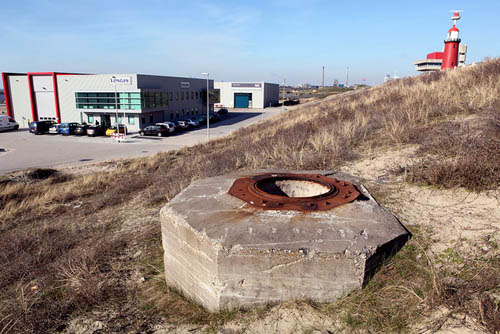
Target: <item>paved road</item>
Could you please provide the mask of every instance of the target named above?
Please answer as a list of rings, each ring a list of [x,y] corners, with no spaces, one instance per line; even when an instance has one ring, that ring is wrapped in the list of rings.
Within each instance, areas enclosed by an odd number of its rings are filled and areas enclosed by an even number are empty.
[[[146,156],[160,152],[178,149],[187,146],[195,145],[206,141],[206,126],[199,129],[181,133],[168,137],[141,137],[136,134],[130,135],[126,143],[115,143],[113,139],[105,137],[86,137],[51,135],[34,136],[24,129],[13,132],[0,132],[0,175],[13,171],[36,167],[54,167],[122,158]],[[210,135],[211,139],[224,136],[237,129],[273,116],[280,112],[280,108],[268,108],[264,110],[259,109],[245,110],[235,110],[224,116],[222,121],[211,124]]]

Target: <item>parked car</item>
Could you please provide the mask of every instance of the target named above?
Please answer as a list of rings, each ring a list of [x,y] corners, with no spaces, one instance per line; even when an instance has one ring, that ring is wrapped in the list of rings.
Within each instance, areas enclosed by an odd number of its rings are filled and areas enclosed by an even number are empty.
[[[292,99],[288,98],[283,102],[284,106],[291,106],[296,105],[300,103],[300,100],[298,98],[294,98]]]
[[[85,124],[79,124],[74,130],[74,134],[78,136],[82,136],[87,134],[87,131],[88,125],[84,123]]]
[[[53,123],[49,128],[48,133],[51,134],[60,134],[60,130],[59,126],[60,124]]]
[[[210,113],[210,122],[215,122],[213,123],[220,121],[221,119],[219,115],[214,113]]]
[[[221,108],[216,112],[221,115],[226,114],[228,113],[228,109],[224,108]]]
[[[92,137],[93,136],[101,136],[105,134],[107,128],[103,125],[93,125],[95,126],[91,126],[87,127],[87,135]]]
[[[182,129],[179,125],[174,122],[165,122],[167,123],[174,128],[174,132],[178,132],[182,130]]]
[[[178,121],[180,125],[181,126],[185,129],[189,129],[192,128],[192,127],[187,120],[178,120]]]
[[[37,135],[41,134],[48,133],[50,126],[55,123],[52,121],[37,121],[35,122],[30,122],[29,128],[29,132],[34,134]]]
[[[175,124],[178,125],[181,130],[186,130],[190,127],[189,126],[186,121],[182,120],[179,120],[175,121]]]
[[[207,117],[205,116],[201,116],[195,119],[198,123],[199,121],[199,124],[206,124],[207,122]]]
[[[176,130],[175,124],[172,122],[160,122],[162,123],[157,123],[154,125],[163,125],[167,127],[169,132],[170,133],[174,133]]]
[[[199,127],[200,125],[200,123],[194,119],[187,119],[186,122],[187,122],[189,126],[194,127]]]
[[[19,128],[19,124],[12,118],[6,115],[0,115],[0,131],[15,130],[16,130]]]
[[[159,137],[167,136],[170,132],[168,125],[160,124],[158,125],[150,125],[140,129],[139,134],[141,136],[161,136]]]
[[[77,123],[71,122],[73,123],[63,123],[59,124],[59,133],[63,135],[73,135],[76,128],[79,124]]]
[[[111,136],[112,133],[117,133],[117,127],[116,125],[107,129],[105,133],[106,136]],[[119,124],[118,127],[118,133],[125,133],[126,129],[125,125],[121,124]]]

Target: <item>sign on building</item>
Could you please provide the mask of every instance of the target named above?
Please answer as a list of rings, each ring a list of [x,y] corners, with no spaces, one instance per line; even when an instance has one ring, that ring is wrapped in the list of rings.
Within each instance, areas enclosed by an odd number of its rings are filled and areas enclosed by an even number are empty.
[[[190,82],[180,82],[180,88],[185,89],[190,88]]]
[[[121,77],[116,76],[112,76],[109,81],[113,84],[120,85],[132,85],[132,77],[130,76],[119,76]]]
[[[232,83],[232,87],[235,88],[261,88],[261,83]]]

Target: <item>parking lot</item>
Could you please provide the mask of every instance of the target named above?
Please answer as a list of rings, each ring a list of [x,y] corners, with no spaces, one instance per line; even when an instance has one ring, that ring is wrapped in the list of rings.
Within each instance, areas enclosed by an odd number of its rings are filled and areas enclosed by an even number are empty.
[[[155,153],[178,149],[187,146],[191,146],[207,141],[206,125],[195,129],[182,132],[166,137],[141,137],[136,133],[130,134],[125,142],[118,143],[109,137],[100,137],[49,135],[33,135],[26,129],[21,129],[17,131],[0,132],[0,175],[12,171],[37,167],[57,167],[122,158],[145,156],[151,155]],[[266,108],[265,110],[259,109],[231,110],[227,115],[223,115],[221,121],[210,124],[210,138],[212,139],[226,135],[237,129],[273,116],[280,112],[280,108]]]

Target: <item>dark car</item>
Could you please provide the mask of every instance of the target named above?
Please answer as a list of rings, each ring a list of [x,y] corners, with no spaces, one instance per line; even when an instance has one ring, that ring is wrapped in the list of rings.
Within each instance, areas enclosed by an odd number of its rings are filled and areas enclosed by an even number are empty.
[[[213,123],[220,121],[221,119],[219,115],[214,113],[211,113],[210,116],[210,122],[215,122]]]
[[[49,128],[55,123],[52,121],[37,121],[35,122],[30,122],[29,128],[29,132],[35,134],[35,135],[47,133],[49,132]]]
[[[178,130],[173,122],[160,122],[155,124],[156,125],[162,125],[168,128],[170,134],[176,132],[174,131]]]
[[[76,128],[79,124],[77,123],[61,123],[59,126],[59,133],[63,135],[73,135]]]
[[[221,115],[226,114],[228,113],[228,109],[224,108],[221,108],[216,112]]]
[[[74,135],[81,136],[85,135],[87,134],[87,130],[88,126],[87,124],[79,124],[74,130]]]
[[[87,127],[87,135],[90,136],[103,136],[105,133],[107,129],[104,125],[94,125],[96,126],[91,126]]]
[[[161,136],[159,137],[167,136],[170,132],[168,126],[159,124],[161,125],[153,125],[147,126],[141,129],[140,128],[139,135],[142,136]]]

